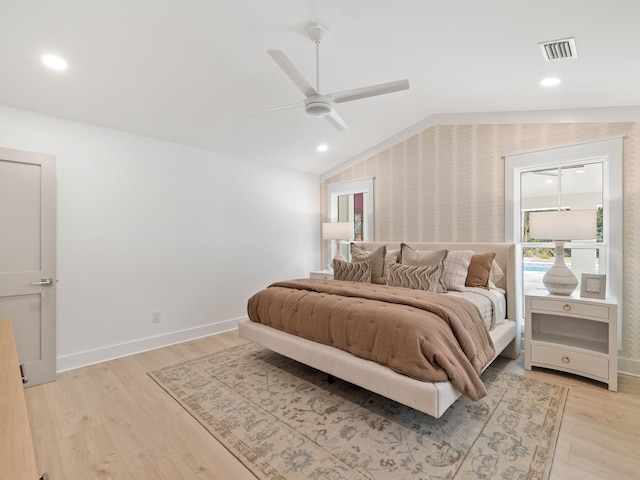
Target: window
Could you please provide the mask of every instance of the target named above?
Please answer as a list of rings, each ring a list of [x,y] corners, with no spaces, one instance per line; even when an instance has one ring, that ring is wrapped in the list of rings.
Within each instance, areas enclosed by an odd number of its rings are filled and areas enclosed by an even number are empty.
[[[523,296],[529,290],[541,288],[541,279],[549,264],[546,257],[553,258],[553,243],[539,239],[531,239],[528,231],[528,215],[532,211],[567,209],[596,209],[598,213],[598,237],[590,241],[566,243],[567,262],[580,281],[581,273],[599,273],[607,275],[607,294],[620,298],[622,291],[622,138],[612,138],[566,146],[505,156],[505,241],[518,244],[521,261],[516,273],[520,276],[519,287]],[[518,310],[522,319],[522,308]]]
[[[373,178],[332,184],[327,185],[327,213],[329,222],[351,222],[353,229],[352,239],[360,241],[373,241]],[[349,246],[342,244],[341,253],[345,258],[349,258]]]
[[[522,245],[523,262],[522,266],[523,286],[523,293],[542,288],[542,278],[544,274],[553,263],[554,255],[554,245],[548,240],[532,238],[529,232],[529,213],[548,210],[597,210],[599,236],[591,241],[570,242],[565,249],[565,261],[580,281],[581,273],[598,273],[606,269],[602,231],[603,211],[603,159],[596,158],[587,163],[571,164],[550,169],[546,167],[542,169],[522,170],[520,174],[520,227],[519,240]]]

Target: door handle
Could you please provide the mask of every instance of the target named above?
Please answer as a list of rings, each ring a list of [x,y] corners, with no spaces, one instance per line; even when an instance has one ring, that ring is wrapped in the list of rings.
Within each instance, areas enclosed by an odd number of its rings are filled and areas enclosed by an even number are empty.
[[[51,278],[42,278],[40,282],[32,282],[31,285],[38,286],[52,286],[53,282],[53,279]]]

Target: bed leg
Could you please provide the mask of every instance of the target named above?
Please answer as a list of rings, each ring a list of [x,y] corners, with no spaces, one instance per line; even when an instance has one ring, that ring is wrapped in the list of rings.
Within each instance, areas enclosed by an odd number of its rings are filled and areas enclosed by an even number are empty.
[[[329,374],[327,374],[327,380],[329,384],[333,384],[335,381],[335,377],[333,375]]]

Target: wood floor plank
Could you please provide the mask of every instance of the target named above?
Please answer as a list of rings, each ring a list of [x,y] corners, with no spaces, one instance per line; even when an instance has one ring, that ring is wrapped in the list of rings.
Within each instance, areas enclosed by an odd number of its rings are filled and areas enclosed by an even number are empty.
[[[65,475],[64,479],[103,480],[131,480],[126,467],[119,456],[116,448],[109,434],[102,425],[64,438],[59,439],[59,448]],[[50,480],[57,480],[50,475]]]
[[[154,423],[145,411],[141,409],[130,394],[130,390],[123,386],[110,369],[108,362],[99,367],[93,368],[92,373],[96,382],[97,388],[101,391],[110,391],[110,396],[94,400],[96,408],[104,426],[113,440],[121,458],[130,472],[135,471],[146,465],[152,464],[158,459],[165,457],[171,453],[166,441],[155,427]]]
[[[86,396],[83,390],[78,388],[79,383],[77,379],[88,372],[81,370],[59,375],[56,381],[45,385],[45,396],[49,411],[52,417],[52,422],[56,425],[60,432],[61,436],[66,437],[95,427],[99,425],[99,421],[97,413],[87,401]]]
[[[575,466],[606,478],[619,480],[622,479],[637,479],[640,472],[640,460],[637,452],[638,448],[636,445],[636,455],[630,456],[628,451],[622,451],[611,444],[589,445],[582,442],[575,442],[571,450],[571,457],[568,465]]]
[[[591,470],[586,470],[580,467],[582,466],[571,465],[567,463],[559,462],[554,462],[550,475],[550,480],[612,480],[609,473],[605,476],[598,474]]]
[[[158,480],[174,480],[178,479],[185,480],[198,480],[197,476],[189,467],[179,455],[174,454],[159,460],[153,464],[132,473],[131,476],[132,480],[147,480],[151,479]]]
[[[144,480],[255,480],[254,476],[174,400],[148,376],[146,372],[245,343],[236,330],[60,374],[56,382],[29,388],[25,391],[39,470],[48,472],[50,480],[101,479]],[[639,436],[640,426],[640,379],[621,375],[619,379],[619,392],[610,392],[600,383],[579,377],[543,369],[524,370],[522,357],[515,361],[499,359],[494,366],[513,373],[569,387],[569,394],[560,431],[550,480],[615,480],[637,479],[640,468]]]
[[[39,472],[47,473],[52,478],[64,478],[64,470],[61,463],[61,457],[58,448],[57,437],[57,433],[52,422],[43,389],[29,388],[25,390],[25,399],[29,415],[29,419],[36,456],[36,461]]]

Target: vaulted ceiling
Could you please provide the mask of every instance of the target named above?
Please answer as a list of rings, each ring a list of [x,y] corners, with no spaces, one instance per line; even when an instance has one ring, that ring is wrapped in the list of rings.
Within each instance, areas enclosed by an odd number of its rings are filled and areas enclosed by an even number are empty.
[[[488,112],[640,105],[640,63],[637,58],[640,45],[640,3],[636,0],[446,0],[200,0],[20,1],[0,0],[0,62],[0,104],[178,143],[289,168],[320,174],[435,113]],[[410,90],[339,104],[337,109],[350,128],[342,133],[325,120],[305,114],[303,106],[249,117],[249,112],[301,101],[305,97],[265,51],[281,49],[311,84],[315,84],[315,47],[305,32],[314,22],[326,26],[331,33],[321,46],[321,92],[326,93],[408,78]],[[578,58],[546,62],[538,43],[574,36]],[[39,61],[43,53],[57,53],[69,62],[66,71],[50,71]],[[540,80],[553,75],[563,82],[554,88],[540,86]],[[322,154],[315,150],[320,142],[330,147]]]

